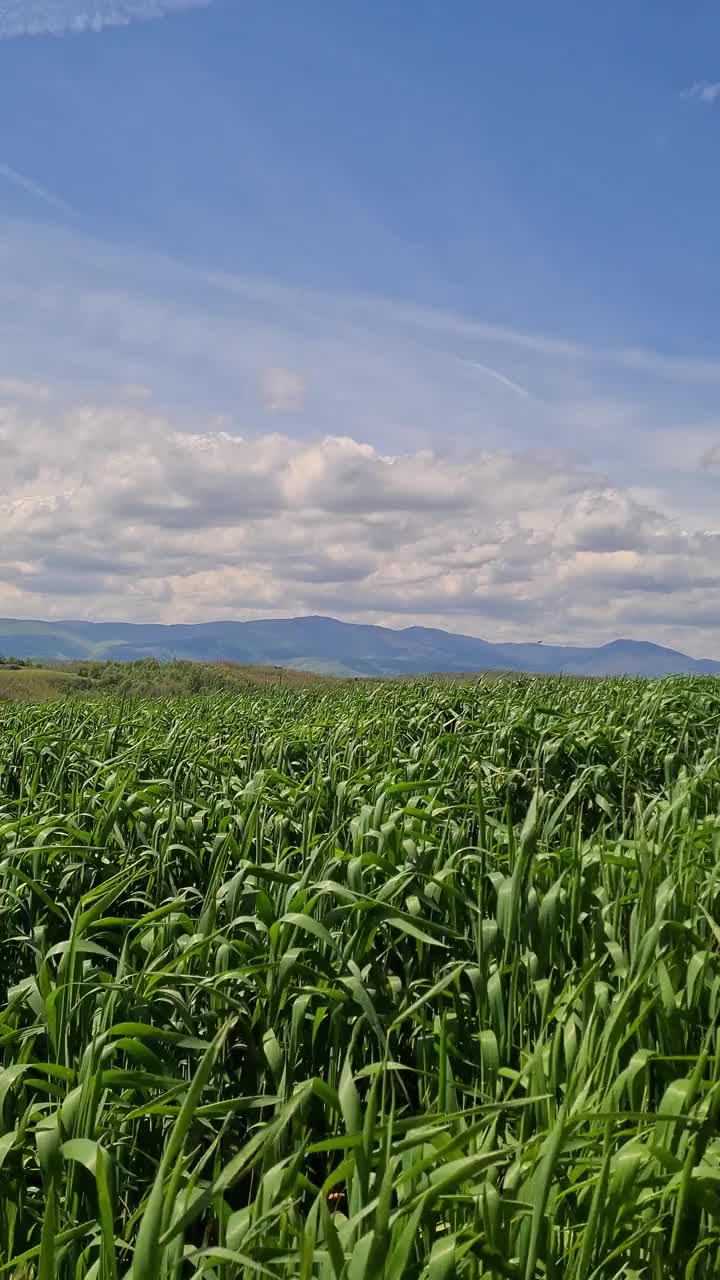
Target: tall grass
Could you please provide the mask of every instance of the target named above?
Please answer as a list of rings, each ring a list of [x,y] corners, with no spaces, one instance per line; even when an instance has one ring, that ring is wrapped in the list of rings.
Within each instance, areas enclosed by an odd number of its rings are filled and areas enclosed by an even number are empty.
[[[477,686],[404,685],[318,691],[256,690],[238,696],[0,708],[0,1279],[219,1280],[263,1276],[359,1280],[462,1276],[524,1280],[699,1279],[720,1275],[720,688],[712,681],[574,683],[501,681]]]

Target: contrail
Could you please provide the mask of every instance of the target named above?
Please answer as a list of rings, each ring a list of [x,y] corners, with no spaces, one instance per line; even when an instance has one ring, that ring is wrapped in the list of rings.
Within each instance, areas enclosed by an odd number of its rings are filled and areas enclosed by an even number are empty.
[[[155,20],[175,12],[208,6],[213,0],[0,0],[0,40],[27,36],[60,35],[67,33],[98,32],[106,28],[124,26],[134,22]]]
[[[529,391],[520,385],[514,382],[506,376],[497,370],[478,361],[457,357],[459,363],[476,369],[482,372],[496,380],[506,387],[525,399],[532,399],[534,398]]]
[[[60,212],[71,215],[75,212],[64,200],[33,180],[7,165],[0,163],[0,176]]]

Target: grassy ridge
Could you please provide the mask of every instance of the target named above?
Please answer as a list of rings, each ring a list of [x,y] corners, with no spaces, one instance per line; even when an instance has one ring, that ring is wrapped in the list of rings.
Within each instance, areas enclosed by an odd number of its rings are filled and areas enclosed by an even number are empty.
[[[0,701],[42,702],[56,700],[74,692],[79,692],[84,682],[75,672],[52,668],[47,668],[25,665],[16,668],[0,664]]]
[[[309,672],[266,665],[247,666],[231,663],[205,663],[190,661],[161,662],[155,659],[144,659],[129,663],[113,662],[62,662],[44,668],[29,662],[13,667],[0,660],[0,701],[36,702],[57,700],[72,695],[91,697],[102,695],[129,696],[135,698],[164,698],[247,690],[255,687],[278,686],[289,688],[304,688],[332,682],[332,678]]]
[[[272,689],[157,702],[68,702],[60,706],[0,709],[0,1262],[8,1275],[183,1280],[187,1277],[467,1277],[567,1280],[716,1276],[720,1271],[720,872],[720,688],[712,681],[563,683],[499,681],[487,686],[376,686],[296,691]]]

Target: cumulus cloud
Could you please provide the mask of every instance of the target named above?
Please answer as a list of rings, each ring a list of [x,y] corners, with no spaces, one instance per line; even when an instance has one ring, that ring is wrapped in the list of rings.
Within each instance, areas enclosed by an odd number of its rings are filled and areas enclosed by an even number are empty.
[[[299,440],[277,432],[244,438],[227,430],[179,430],[178,424],[143,404],[71,406],[60,411],[41,399],[0,403],[0,454],[4,463],[0,499],[0,612],[6,615],[183,620],[315,612],[401,624],[421,620],[495,638],[597,639],[619,634],[646,634],[713,656],[709,618],[720,619],[720,533],[684,529],[659,510],[561,452],[476,450],[454,458],[426,450],[387,454],[345,435]],[[688,643],[687,621],[695,610],[704,628]]]
[[[86,32],[97,32],[109,27],[125,26],[133,22],[157,19],[175,12],[208,6],[212,0],[92,0],[92,4],[86,0],[0,0],[0,39],[13,37]]]
[[[301,408],[304,402],[306,391],[306,381],[298,374],[288,369],[279,367],[270,367],[263,371],[261,377],[261,395],[264,408],[267,413],[289,412]]]

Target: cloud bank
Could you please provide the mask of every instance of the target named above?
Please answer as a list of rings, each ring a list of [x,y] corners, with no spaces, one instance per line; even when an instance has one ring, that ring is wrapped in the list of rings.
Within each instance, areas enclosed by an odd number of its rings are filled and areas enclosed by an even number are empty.
[[[600,639],[624,634],[649,636],[720,658],[715,629],[720,618],[720,531],[684,529],[667,514],[559,451],[474,450],[452,457],[424,449],[388,454],[343,434],[302,440],[273,432],[245,438],[224,430],[186,430],[145,404],[73,404],[59,410],[52,399],[9,394],[0,397],[0,453],[5,461],[0,502],[0,611],[3,615],[188,621],[319,612],[403,625],[422,620],[491,638]]]
[[[692,654],[720,658],[720,555],[718,551],[719,360],[625,346],[611,347],[499,327],[475,317],[368,296],[340,296],[182,267],[175,263],[0,218],[0,611],[8,615],[179,620],[316,612],[402,625],[416,620],[499,639],[539,638],[581,642],[632,634],[670,643]]]
[[[0,0],[0,40],[24,36],[61,35],[66,33],[97,32],[110,27],[126,26],[133,22],[155,20],[175,12],[208,6],[212,0],[92,0],[92,4],[86,0]]]

